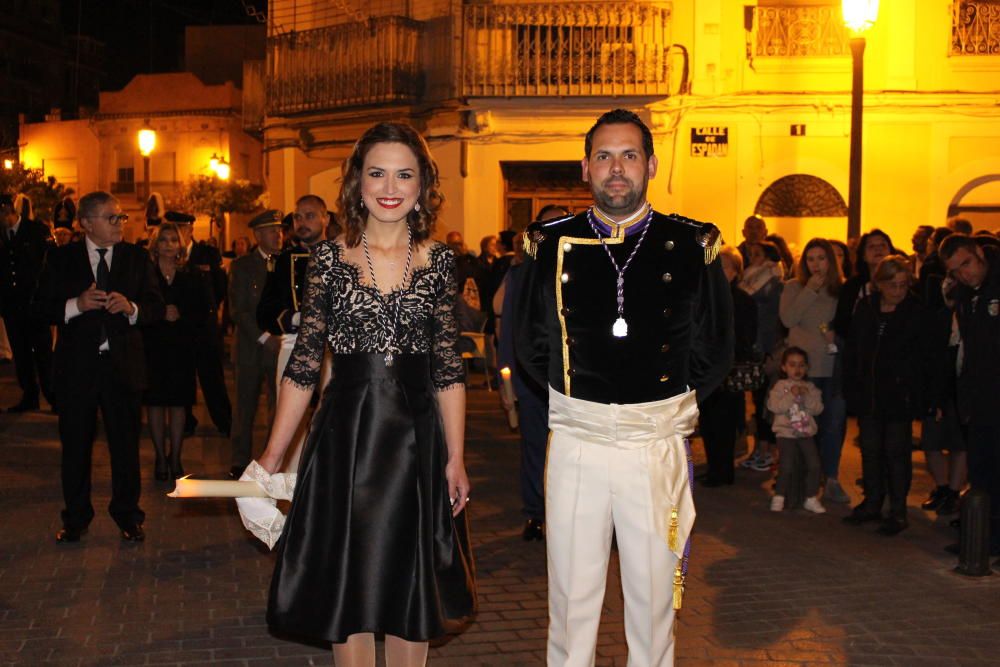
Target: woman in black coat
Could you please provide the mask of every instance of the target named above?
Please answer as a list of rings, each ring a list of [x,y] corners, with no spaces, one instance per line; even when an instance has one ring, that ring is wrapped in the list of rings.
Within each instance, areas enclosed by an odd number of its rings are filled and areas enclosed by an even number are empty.
[[[708,466],[702,481],[703,486],[712,487],[734,483],[734,457],[735,441],[745,418],[745,392],[727,390],[724,383],[701,403],[699,427],[704,444]],[[757,307],[752,297],[737,286],[743,267],[742,257],[735,248],[726,245],[720,253],[723,269],[731,286],[735,332],[735,363],[754,360],[756,354],[755,343],[757,335]]]
[[[858,418],[861,444],[864,499],[843,521],[857,525],[870,521],[882,521],[878,532],[885,535],[894,535],[907,528],[906,501],[912,475],[912,421],[924,412],[925,361],[928,357],[928,325],[923,307],[910,291],[912,280],[908,259],[900,255],[889,255],[878,264],[872,276],[873,292],[858,301],[851,320],[844,357],[844,389],[849,408]],[[883,519],[881,511],[886,489],[890,500],[890,515]]]
[[[143,328],[143,343],[146,356],[148,385],[142,398],[147,408],[148,423],[156,455],[155,478],[162,481],[171,476],[175,479],[184,475],[181,455],[184,433],[185,411],[195,402],[195,368],[192,347],[195,343],[195,329],[207,313],[213,311],[207,295],[201,284],[202,277],[196,269],[189,269],[180,262],[181,244],[179,231],[175,223],[165,222],[155,229],[149,247],[166,307],[164,320]]]

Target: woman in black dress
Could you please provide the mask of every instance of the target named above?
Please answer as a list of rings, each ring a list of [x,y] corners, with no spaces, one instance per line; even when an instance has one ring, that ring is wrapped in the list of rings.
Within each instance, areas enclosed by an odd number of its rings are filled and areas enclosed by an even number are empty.
[[[437,169],[421,136],[408,125],[382,122],[365,132],[346,162],[339,203],[345,230],[337,239],[318,244],[311,258],[298,338],[286,371],[268,446],[258,462],[267,473],[277,471],[318,380],[325,345],[332,349],[334,377],[324,393],[301,458],[295,493],[278,547],[277,562],[270,590],[267,618],[271,630],[332,641],[336,665],[375,665],[374,634],[384,633],[388,665],[423,665],[429,639],[445,634],[445,621],[470,615],[474,605],[470,562],[455,536],[454,518],[468,502],[469,484],[463,460],[465,393],[462,361],[456,351],[454,254],[447,246],[429,239],[440,203]]]
[[[148,386],[142,399],[147,408],[147,419],[156,455],[155,478],[161,481],[171,476],[177,478],[184,475],[181,457],[185,412],[195,401],[195,370],[191,350],[194,326],[199,304],[198,276],[189,272],[180,261],[181,248],[180,233],[175,223],[165,222],[154,229],[148,250],[156,267],[160,290],[166,302],[166,312],[164,320],[143,328],[143,339],[147,362]],[[169,450],[167,441],[169,430]]]

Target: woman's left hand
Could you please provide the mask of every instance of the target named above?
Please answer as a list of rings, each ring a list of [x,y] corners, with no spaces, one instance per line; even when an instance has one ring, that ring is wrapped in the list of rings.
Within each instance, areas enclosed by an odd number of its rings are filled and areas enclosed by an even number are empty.
[[[469,493],[471,488],[464,464],[463,460],[459,459],[457,460],[449,460],[445,469],[445,473],[448,484],[449,497],[451,501],[453,516],[457,516],[465,507],[469,500]]]

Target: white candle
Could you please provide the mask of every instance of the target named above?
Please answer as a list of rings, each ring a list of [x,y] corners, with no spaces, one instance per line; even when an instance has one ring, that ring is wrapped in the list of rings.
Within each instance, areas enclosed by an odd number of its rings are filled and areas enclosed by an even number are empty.
[[[511,371],[509,367],[500,368],[502,402],[507,415],[509,427],[513,430],[518,429],[518,417],[516,409],[515,396],[511,379]]]
[[[260,485],[253,481],[207,480],[198,480],[185,477],[176,480],[175,489],[166,495],[173,498],[210,497],[237,498],[244,497],[269,498],[268,494]]]

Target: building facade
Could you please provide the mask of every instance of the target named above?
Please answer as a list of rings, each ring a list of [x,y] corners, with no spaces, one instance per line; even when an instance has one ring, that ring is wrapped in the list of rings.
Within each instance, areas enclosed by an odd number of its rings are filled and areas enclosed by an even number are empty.
[[[332,200],[338,190],[341,164],[362,130],[378,119],[405,119],[423,131],[439,163],[446,202],[440,231],[461,230],[469,240],[524,225],[544,204],[557,201],[578,209],[590,199],[580,176],[583,136],[598,114],[617,105],[637,111],[653,129],[660,170],[649,191],[656,208],[717,223],[728,240],[738,243],[743,219],[756,211],[795,246],[816,235],[845,238],[849,175],[851,56],[838,0],[721,0],[536,2],[529,0],[273,0],[269,9],[266,60],[245,65],[245,126],[263,134],[264,170],[273,205],[289,208],[297,196],[312,191]],[[1000,4],[986,0],[882,0],[878,19],[866,35],[861,228],[883,227],[903,248],[916,224],[940,225],[960,214],[979,227],[1000,228],[1000,88]]]
[[[211,160],[213,156],[224,158],[231,166],[231,178],[262,183],[261,149],[259,139],[243,131],[241,91],[230,82],[207,86],[191,72],[138,75],[121,91],[101,92],[97,112],[88,119],[64,120],[52,115],[44,123],[22,123],[20,130],[20,160],[26,167],[43,169],[45,173],[81,193],[101,189],[116,195],[133,219],[126,230],[126,238],[132,240],[143,232],[142,215],[147,197],[143,159],[137,141],[138,130],[148,127],[156,131],[156,146],[149,158],[150,191],[161,193],[168,202],[176,198],[183,184],[194,177],[212,175]],[[212,232],[207,218],[203,217],[196,224],[196,234],[203,238]]]

